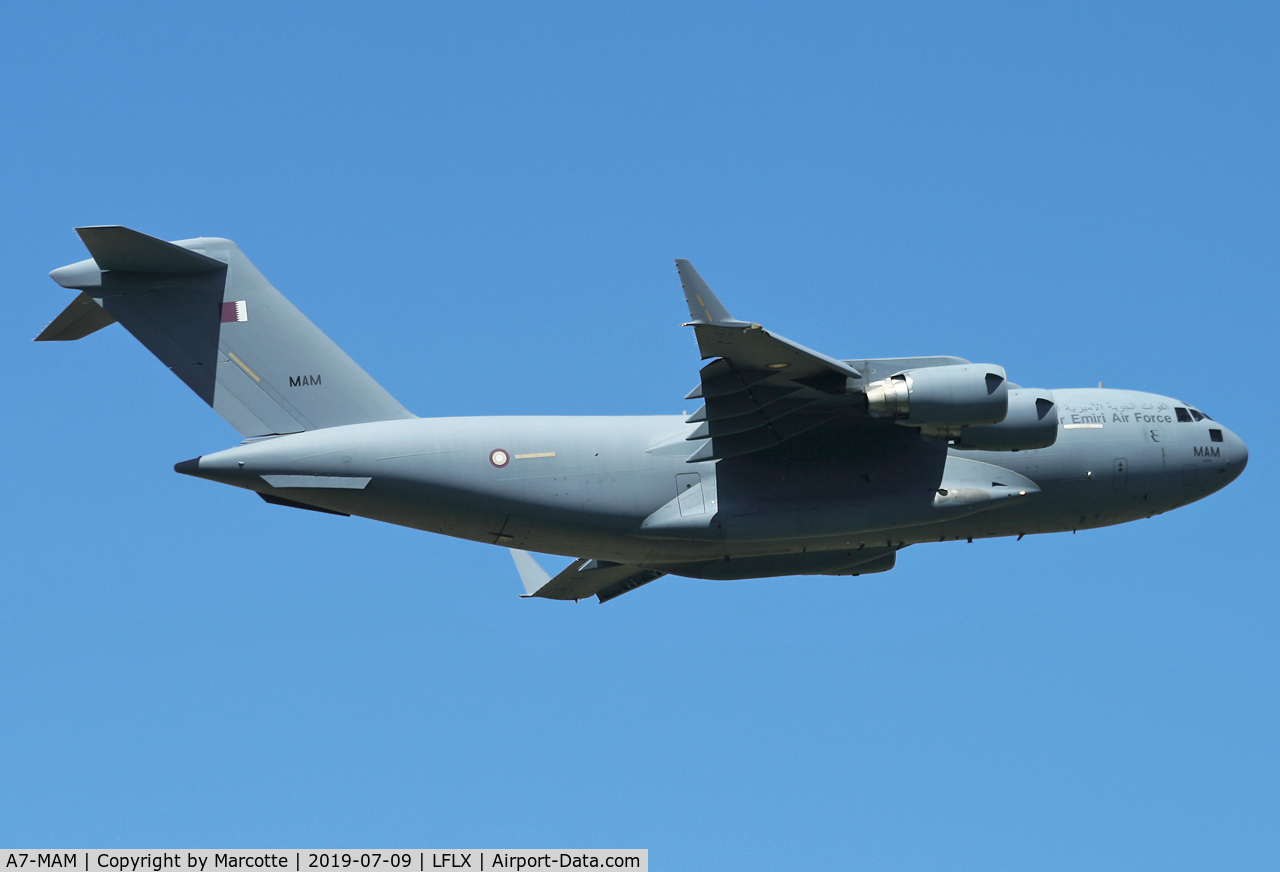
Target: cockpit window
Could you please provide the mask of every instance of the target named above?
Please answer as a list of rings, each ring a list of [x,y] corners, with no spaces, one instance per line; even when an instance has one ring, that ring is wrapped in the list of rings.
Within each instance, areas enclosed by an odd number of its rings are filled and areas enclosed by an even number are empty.
[[[1195,422],[1199,422],[1207,417],[1204,414],[1193,408],[1190,408],[1189,410]]]
[[[1192,417],[1186,408],[1179,407],[1175,407],[1175,411],[1176,417],[1179,422],[1192,422]]]

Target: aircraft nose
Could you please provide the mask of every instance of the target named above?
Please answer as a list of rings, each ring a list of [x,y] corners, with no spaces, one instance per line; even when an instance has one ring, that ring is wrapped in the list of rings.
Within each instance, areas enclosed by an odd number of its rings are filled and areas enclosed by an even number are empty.
[[[1232,431],[1223,428],[1229,459],[1227,465],[1227,474],[1232,481],[1241,474],[1248,463],[1249,453],[1246,444]]]

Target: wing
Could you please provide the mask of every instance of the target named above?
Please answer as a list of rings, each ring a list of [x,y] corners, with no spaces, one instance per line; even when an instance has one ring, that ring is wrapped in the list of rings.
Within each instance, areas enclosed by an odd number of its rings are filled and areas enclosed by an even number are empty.
[[[765,329],[758,324],[735,320],[687,260],[676,260],[677,265],[702,359],[716,358],[702,368],[700,385],[685,398],[704,400],[704,406],[686,420],[699,425],[688,438],[704,442],[688,459],[688,463],[732,457],[768,449],[854,410],[862,410],[862,373],[851,365],[798,344]]]
[[[635,589],[660,577],[666,573],[641,568],[637,565],[615,563],[584,558],[577,559],[553,578],[540,566],[528,552],[509,548],[526,591],[525,596],[575,601],[594,596],[602,603]]]

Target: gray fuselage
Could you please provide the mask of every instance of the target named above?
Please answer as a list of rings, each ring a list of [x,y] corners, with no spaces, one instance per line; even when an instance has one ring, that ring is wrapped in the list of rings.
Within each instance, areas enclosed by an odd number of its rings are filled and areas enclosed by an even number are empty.
[[[685,397],[702,405],[687,416],[418,418],[387,392],[270,284],[231,240],[209,236],[170,242],[116,224],[76,228],[92,257],[54,270],[53,280],[80,293],[36,339],[74,341],[119,322],[245,439],[239,447],[176,464],[177,471],[255,491],[270,503],[363,517],[510,548],[527,595],[554,599],[613,598],[666,574],[721,579],[807,574],[857,575],[893,569],[898,549],[920,542],[1052,532],[1111,525],[1164,512],[1221,489],[1243,471],[1248,454],[1241,440],[1197,410],[1170,398],[1132,391],[1024,389],[1010,383],[1002,366],[948,357],[841,360],[791,341],[753,322],[735,319],[688,260],[675,261],[700,356],[699,385]],[[551,579],[527,551],[573,555],[574,562]]]
[[[681,416],[421,418],[350,425],[264,439],[178,465],[178,470],[319,508],[472,540],[535,551],[663,567],[712,559],[809,554],[867,547],[896,547],[922,542],[1067,531],[1112,525],[1158,514],[1205,497],[1237,478],[1247,462],[1247,448],[1235,434],[1210,419],[1180,422],[1173,411],[1186,405],[1168,397],[1126,390],[1070,389],[1053,391],[1059,407],[1058,441],[1047,449],[1018,451],[961,451],[924,439],[913,429],[901,427],[898,443],[842,457],[839,442],[806,464],[770,464],[768,456],[687,464],[690,425]],[[1007,489],[1008,498],[947,502],[973,483]]]

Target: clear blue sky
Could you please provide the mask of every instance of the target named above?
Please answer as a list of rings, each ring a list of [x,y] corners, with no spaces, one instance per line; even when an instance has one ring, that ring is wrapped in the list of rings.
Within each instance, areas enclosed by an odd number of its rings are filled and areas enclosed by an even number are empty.
[[[0,169],[6,218],[0,245],[11,314],[0,323],[6,474],[0,513],[0,844],[55,846],[648,846],[655,869],[779,869],[807,860],[853,869],[1254,869],[1280,866],[1280,595],[1277,590],[1278,117],[1280,12],[1275,4],[640,4],[45,3],[9,4],[0,16]],[[172,463],[235,444],[236,434],[117,326],[71,345],[28,342],[72,297],[45,274],[84,255],[73,226],[119,222],[165,238],[232,237],[276,285],[412,410],[422,415],[676,413],[699,367],[671,259],[690,257],[733,312],[835,356],[950,354],[1002,363],[1022,385],[1131,387],[1177,396],[1222,420],[1251,446],[1250,469],[1226,491],[1167,516],[1084,534],[911,547],[887,575],[715,583],[667,578],[605,606],[525,601],[506,551],[387,526],[272,507],[244,492],[173,474]]]

